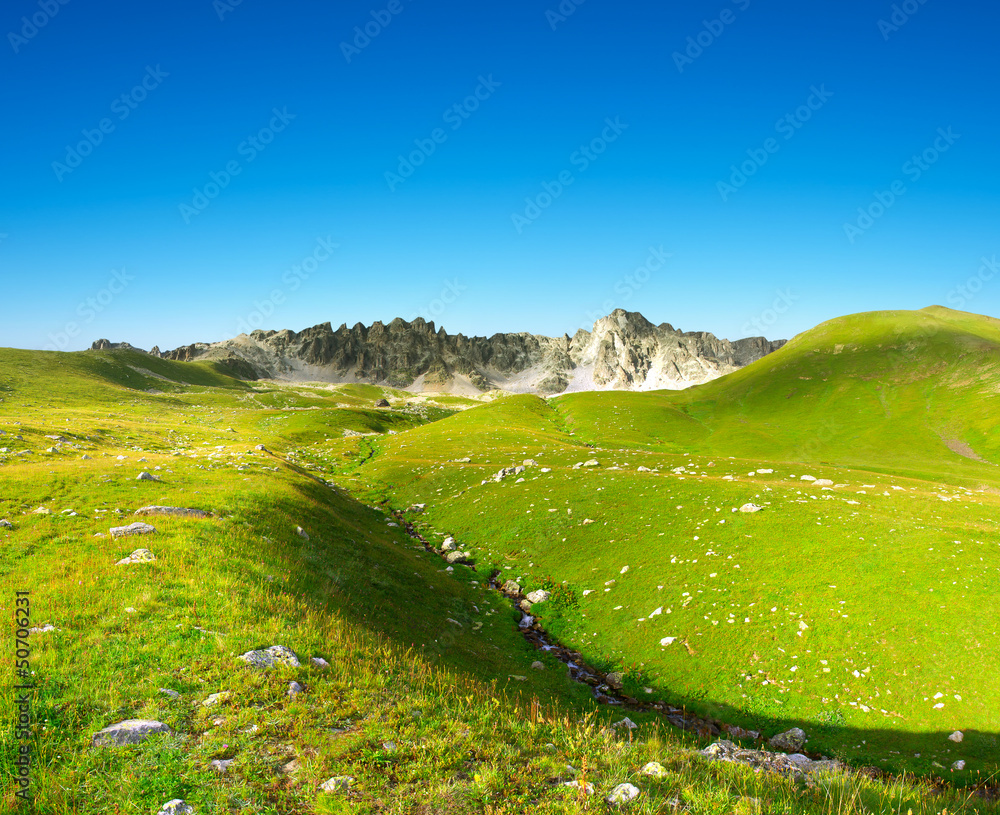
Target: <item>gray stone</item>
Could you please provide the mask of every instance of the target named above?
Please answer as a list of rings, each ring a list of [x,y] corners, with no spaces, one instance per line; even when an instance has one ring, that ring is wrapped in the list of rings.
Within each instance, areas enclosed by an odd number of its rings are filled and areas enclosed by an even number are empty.
[[[956,731],[951,734],[948,737],[949,740],[955,743],[961,743],[964,739],[964,734],[960,731]]]
[[[666,769],[658,762],[649,762],[641,768],[640,772],[641,774],[655,778],[663,778],[668,774]]]
[[[310,540],[308,533],[299,525],[296,529],[296,533],[302,538],[306,541]]]
[[[227,759],[223,760],[219,759],[210,761],[210,769],[220,774],[227,774],[229,767],[236,759]]]
[[[507,580],[502,586],[501,590],[504,594],[513,595],[520,594],[521,588],[519,584],[512,580]]]
[[[136,480],[141,481],[160,481],[159,477],[147,472],[142,472],[137,476]]]
[[[584,462],[582,466],[587,467],[594,467],[599,466],[599,461],[596,459],[591,459]]]
[[[251,650],[237,657],[256,668],[270,668],[281,665],[292,667],[299,667],[300,663],[294,652],[285,646],[281,645],[274,645],[262,650]]]
[[[544,602],[550,598],[552,594],[548,591],[542,590],[536,590],[526,595],[527,599],[532,603],[539,603]]]
[[[626,717],[621,720],[613,724],[612,726],[614,729],[618,729],[623,728],[628,730],[632,730],[637,729],[638,725],[629,718]]]
[[[164,723],[154,720],[129,719],[106,727],[92,737],[92,745],[97,746],[120,746],[140,743],[152,735],[163,733],[170,733],[171,729]]]
[[[441,546],[441,549],[446,552],[455,551],[457,547],[456,540],[451,536],[446,537]]]
[[[211,707],[227,700],[231,695],[229,691],[221,691],[210,695],[201,703],[205,707]]]
[[[814,486],[822,487],[827,486],[831,487],[835,484],[832,480],[826,479],[816,479],[813,483]]]
[[[35,627],[29,628],[29,634],[37,634],[46,633],[57,630],[52,624],[45,624],[41,627]]]
[[[151,525],[141,522],[136,522],[127,526],[119,527],[114,527],[110,529],[110,536],[115,539],[137,535],[155,534],[157,530]]]
[[[346,790],[353,786],[355,782],[355,778],[350,776],[336,776],[328,779],[320,785],[320,789],[324,792],[333,792],[341,790]]]
[[[805,732],[799,728],[793,728],[771,738],[768,743],[773,748],[787,752],[795,753],[801,751],[807,740]]]
[[[157,559],[154,553],[149,550],[144,548],[140,548],[135,550],[128,556],[116,562],[116,565],[129,565],[142,563],[153,562]]]
[[[761,510],[763,507],[760,506],[753,503],[749,503],[742,505],[738,510],[743,513],[755,513]]]
[[[616,689],[620,689],[623,685],[623,674],[620,672],[613,672],[608,674],[606,680],[608,685]]]
[[[176,691],[171,689],[160,688],[158,692],[167,696],[170,698],[175,700],[180,698],[180,694]]]
[[[196,811],[182,799],[173,799],[164,804],[156,815],[192,815]]]
[[[297,681],[293,681],[289,683],[288,694],[291,698],[294,698],[298,695],[303,692],[303,688]]]
[[[623,783],[618,785],[614,788],[606,799],[609,804],[621,804],[630,802],[637,798],[640,794],[640,789],[629,783]]]
[[[532,669],[539,671],[545,670],[546,666],[540,661],[534,661],[531,666]]]
[[[955,761],[951,766],[951,769],[960,771],[965,769],[966,764],[965,760],[960,760]]]
[[[6,519],[2,519],[0,522],[0,528],[12,529],[13,527],[10,521]]]
[[[457,551],[453,551],[446,554],[445,559],[449,564],[462,563],[466,561],[469,553]]]
[[[158,506],[147,506],[136,510],[133,514],[137,516],[165,516],[199,518],[206,518],[210,517],[210,513],[202,510],[176,507]]]
[[[310,661],[317,667],[322,668],[329,667],[329,663],[322,657],[311,657]]]

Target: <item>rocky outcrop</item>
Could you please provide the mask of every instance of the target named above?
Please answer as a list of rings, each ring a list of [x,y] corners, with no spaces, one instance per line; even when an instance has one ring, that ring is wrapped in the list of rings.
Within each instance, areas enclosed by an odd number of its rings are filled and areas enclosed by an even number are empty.
[[[494,389],[517,393],[555,394],[570,391],[617,389],[629,390],[678,389],[706,382],[754,362],[785,343],[756,337],[731,342],[706,332],[683,332],[666,323],[655,326],[638,313],[617,310],[596,322],[591,331],[580,329],[572,336],[548,337],[522,333],[502,333],[487,337],[452,335],[421,318],[347,327],[325,323],[298,332],[257,330],[220,343],[187,345],[158,355],[175,361],[212,360],[226,364],[237,376],[298,381],[360,382],[392,386],[420,392],[448,392],[473,394]],[[102,340],[94,344],[94,349],[119,347]]]

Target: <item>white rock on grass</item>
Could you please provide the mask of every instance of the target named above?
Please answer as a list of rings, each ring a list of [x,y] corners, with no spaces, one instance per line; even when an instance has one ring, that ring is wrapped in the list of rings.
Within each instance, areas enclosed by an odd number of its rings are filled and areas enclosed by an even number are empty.
[[[817,479],[813,481],[813,485],[821,487],[826,486],[832,487],[835,483],[831,480],[827,479]]]
[[[621,720],[613,724],[612,727],[615,729],[624,728],[628,730],[632,730],[637,729],[638,725],[631,720],[627,716]]]
[[[667,775],[666,769],[658,762],[649,762],[641,768],[640,773],[643,775],[655,778],[661,778]]]
[[[534,661],[531,666],[532,670],[543,671],[547,668],[541,661]]]
[[[664,647],[668,646],[672,644],[676,641],[677,637],[672,636],[668,636],[661,639],[659,644]]]
[[[538,589],[526,595],[526,597],[530,603],[539,603],[544,602],[551,597],[551,593],[547,591]]]
[[[951,734],[948,737],[949,740],[955,743],[961,743],[964,739],[964,734],[960,731],[956,731]]]
[[[303,688],[297,681],[293,681],[289,683],[288,692],[288,696],[294,699],[298,695],[303,692]]]
[[[296,529],[296,533],[306,541],[310,540],[308,533],[299,525]]]
[[[136,478],[136,480],[141,481],[160,481],[160,478],[148,472],[141,472]]]
[[[156,815],[192,815],[196,811],[182,799],[173,799],[164,804]]]
[[[751,502],[743,505],[738,510],[743,513],[755,513],[760,511],[764,507],[762,507]]]
[[[329,667],[329,663],[322,657],[311,657],[310,661],[317,667],[322,668]]]
[[[114,527],[109,530],[112,538],[115,539],[137,535],[156,534],[156,528],[148,524],[140,522],[136,522],[127,526],[119,527]]]
[[[800,477],[800,480],[810,482],[816,481],[816,477],[809,475],[804,475]]]
[[[175,700],[180,698],[180,694],[176,691],[171,689],[161,688],[158,691],[158,692],[167,696],[170,698]]]
[[[355,778],[350,776],[336,776],[328,779],[320,785],[320,789],[324,792],[332,792],[349,789],[355,782]]]
[[[589,782],[578,780],[572,780],[574,781],[564,782],[561,786],[572,788],[576,790],[584,792],[587,795],[593,795],[595,791],[594,785]]]
[[[116,562],[116,565],[128,565],[152,562],[157,560],[156,555],[149,550],[144,548],[134,550],[130,555]]]
[[[92,745],[97,746],[116,746],[138,744],[153,735],[163,733],[170,733],[171,729],[165,723],[154,720],[129,719],[110,725],[97,733],[92,738]]]
[[[951,766],[951,769],[960,771],[965,769],[966,764],[965,760],[960,760],[955,761]]]
[[[584,462],[582,466],[587,467],[594,467],[599,466],[599,461],[596,459],[591,459]]]
[[[229,767],[236,759],[228,759],[224,760],[218,759],[210,761],[209,768],[220,774],[227,774]]]
[[[2,519],[0,522],[0,528],[4,528],[9,529],[14,528],[10,521],[6,519]]]
[[[176,507],[158,506],[147,506],[136,510],[133,514],[137,516],[152,516],[150,515],[181,517],[206,518],[210,517],[210,513],[202,510]]]
[[[295,667],[299,667],[300,663],[296,654],[290,649],[282,645],[274,645],[262,650],[251,650],[237,657],[256,668],[270,668],[280,665]]]
[[[640,789],[629,783],[623,783],[618,785],[614,788],[606,799],[609,804],[621,804],[630,802],[636,799],[640,794]]]
[[[211,707],[227,700],[231,695],[229,691],[221,691],[210,695],[201,703],[205,707]]]

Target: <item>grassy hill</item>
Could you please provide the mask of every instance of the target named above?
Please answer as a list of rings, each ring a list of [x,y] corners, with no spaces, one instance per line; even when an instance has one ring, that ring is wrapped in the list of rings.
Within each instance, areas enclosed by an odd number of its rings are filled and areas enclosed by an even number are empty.
[[[826,490],[791,478],[807,470],[775,455],[774,474],[746,475],[764,462],[710,455],[696,445],[721,444],[730,415],[694,393],[580,395],[551,402],[523,395],[474,406],[467,400],[429,400],[391,389],[246,383],[211,365],[172,363],[124,351],[53,354],[0,350],[0,515],[13,525],[0,531],[0,605],[13,611],[15,591],[30,591],[32,626],[56,629],[31,635],[33,787],[36,813],[154,813],[170,798],[184,798],[199,812],[605,812],[604,795],[627,780],[643,791],[629,811],[747,812],[995,811],[994,805],[960,794],[933,795],[921,784],[838,775],[809,786],[735,765],[710,764],[691,751],[708,743],[676,731],[654,714],[629,712],[638,730],[613,729],[623,711],[599,705],[554,656],[531,648],[518,631],[519,612],[485,584],[494,569],[531,587],[566,581],[565,603],[535,606],[547,626],[599,667],[625,669],[626,690],[639,697],[666,700],[772,732],[800,722],[810,735],[809,750],[893,770],[914,770],[972,784],[996,768],[996,695],[988,665],[998,641],[986,609],[997,589],[993,493],[961,488],[991,468],[961,456],[941,481],[919,475],[932,459],[915,457],[908,477],[838,465],[808,471],[851,486]],[[386,511],[427,503],[413,519],[431,540],[453,533],[476,558],[475,568],[447,565],[407,536]],[[131,747],[92,748],[93,733],[129,717],[162,720],[172,731]],[[156,534],[113,540],[108,528],[133,522],[135,509],[157,504],[208,510],[208,519],[149,517]],[[302,667],[256,672],[236,658],[246,651],[278,644],[295,650]],[[0,730],[0,811],[16,811],[13,730]],[[10,659],[0,669],[0,711],[12,721],[17,678]],[[140,546],[157,555],[153,563],[114,565]],[[496,483],[494,473],[531,457],[537,463]],[[688,441],[661,435],[672,424],[693,427]],[[595,784],[594,797],[562,785],[575,778]],[[750,516],[728,511],[756,499],[766,510]],[[638,773],[648,760],[664,764],[659,780]],[[332,776],[354,779],[331,793],[319,786]],[[944,711],[921,700],[947,691]],[[967,728],[962,745],[943,738],[956,727]],[[774,439],[794,432],[772,416]],[[969,762],[965,773],[946,770],[956,757]],[[990,444],[962,436],[987,456]]]

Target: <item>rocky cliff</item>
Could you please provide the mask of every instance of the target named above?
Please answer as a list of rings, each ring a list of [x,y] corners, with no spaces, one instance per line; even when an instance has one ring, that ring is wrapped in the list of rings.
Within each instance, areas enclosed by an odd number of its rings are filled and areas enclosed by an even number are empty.
[[[656,326],[637,313],[618,310],[596,322],[591,330],[556,338],[520,333],[500,333],[488,338],[452,335],[419,318],[409,323],[398,318],[387,324],[342,326],[334,331],[330,322],[300,331],[257,331],[213,344],[198,343],[155,355],[175,360],[219,360],[260,378],[333,382],[363,382],[429,392],[477,393],[491,389],[548,394],[585,390],[622,389],[635,390],[678,389],[708,381],[754,362],[785,343],[757,337],[730,342],[705,332],[683,332],[666,323]],[[118,347],[105,340],[97,341],[94,349]]]

